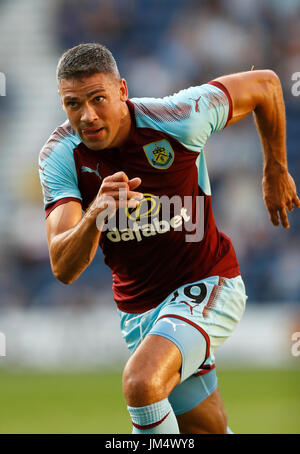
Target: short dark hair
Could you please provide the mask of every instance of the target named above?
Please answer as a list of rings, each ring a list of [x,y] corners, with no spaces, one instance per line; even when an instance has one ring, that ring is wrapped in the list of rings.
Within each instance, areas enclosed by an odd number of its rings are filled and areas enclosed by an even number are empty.
[[[115,75],[118,79],[120,76],[119,71],[115,60],[112,54],[108,48],[98,43],[84,43],[76,46],[65,51],[58,62],[56,74],[58,82],[63,79],[79,79],[83,77],[92,75],[96,73],[103,73]]]

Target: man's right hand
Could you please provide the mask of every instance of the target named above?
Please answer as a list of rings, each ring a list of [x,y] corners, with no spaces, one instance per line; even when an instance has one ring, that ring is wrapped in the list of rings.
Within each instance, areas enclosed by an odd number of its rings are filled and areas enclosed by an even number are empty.
[[[104,210],[103,215],[106,219],[113,217],[117,209],[124,207],[129,207],[133,208],[137,206],[139,202],[143,197],[142,193],[134,191],[141,183],[141,179],[137,177],[130,180],[124,171],[120,171],[103,179],[100,189],[93,203],[93,208]]]

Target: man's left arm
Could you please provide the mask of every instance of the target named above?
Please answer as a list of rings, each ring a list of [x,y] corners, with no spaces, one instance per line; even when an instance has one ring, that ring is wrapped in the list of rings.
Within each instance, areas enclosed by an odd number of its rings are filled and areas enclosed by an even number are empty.
[[[264,159],[263,172],[263,197],[270,216],[271,222],[276,226],[282,223],[283,227],[288,228],[289,224],[286,210],[292,211],[295,207],[300,208],[300,200],[297,195],[295,183],[288,170],[286,147],[286,126],[285,107],[280,80],[272,70],[257,70],[219,77],[215,81],[222,83],[228,91],[232,100],[232,117],[228,125],[235,123],[253,111],[257,129],[259,133],[262,146]]]

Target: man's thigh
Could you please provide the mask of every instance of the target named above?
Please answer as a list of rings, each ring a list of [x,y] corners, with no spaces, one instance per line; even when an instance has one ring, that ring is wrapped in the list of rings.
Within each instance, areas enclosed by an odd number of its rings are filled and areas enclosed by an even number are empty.
[[[208,372],[202,371],[198,374],[194,374],[176,386],[169,395],[169,400],[176,416],[185,414],[199,405],[203,402],[212,394],[216,391],[218,384],[216,372],[216,368],[214,368]]]
[[[165,337],[153,335],[147,336],[130,357],[125,366],[123,373],[123,391],[127,404],[131,406],[138,407],[152,404],[168,397],[173,389],[180,383],[181,353],[175,344]]]
[[[169,396],[169,400],[177,419],[181,433],[212,433],[210,434],[226,433],[227,421],[225,410],[217,386],[217,382],[216,369],[214,368],[208,372],[202,371],[201,373],[193,375],[175,387]]]
[[[216,389],[213,393],[208,396],[205,400],[189,411],[180,415],[176,415],[180,431],[183,434],[226,434],[227,428],[227,417],[219,391]]]

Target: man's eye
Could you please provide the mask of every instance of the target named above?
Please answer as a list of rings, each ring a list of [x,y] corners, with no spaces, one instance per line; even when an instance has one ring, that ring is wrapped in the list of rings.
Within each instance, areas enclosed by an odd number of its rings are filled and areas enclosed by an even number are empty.
[[[68,103],[67,101],[67,106],[72,108],[77,107],[78,103],[78,102],[73,101],[69,101]]]
[[[94,99],[97,103],[102,101],[104,98],[103,96],[96,96]]]

